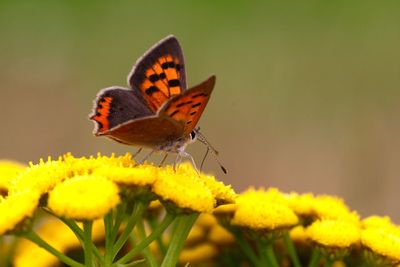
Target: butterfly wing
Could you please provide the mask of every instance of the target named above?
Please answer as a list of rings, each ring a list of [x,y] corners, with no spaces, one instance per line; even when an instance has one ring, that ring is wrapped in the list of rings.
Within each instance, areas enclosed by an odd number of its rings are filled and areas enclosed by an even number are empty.
[[[155,112],[167,101],[171,98],[184,92],[186,88],[186,78],[184,60],[182,50],[177,39],[171,35],[162,40],[145,53],[136,63],[128,77],[128,82],[133,90],[139,90],[148,104],[151,110]]]
[[[191,132],[196,126],[207,104],[210,97],[215,84],[216,78],[215,76],[212,76],[205,81],[187,90],[180,95],[176,96],[166,103],[158,113],[159,116],[165,116],[170,118],[182,124],[184,128],[184,135],[190,134]]]
[[[104,88],[99,92],[94,102],[94,107],[92,113],[89,118],[95,122],[95,129],[94,131],[95,135],[103,135],[115,127],[130,120],[150,116],[155,114],[149,108],[140,93],[133,90],[116,87]]]

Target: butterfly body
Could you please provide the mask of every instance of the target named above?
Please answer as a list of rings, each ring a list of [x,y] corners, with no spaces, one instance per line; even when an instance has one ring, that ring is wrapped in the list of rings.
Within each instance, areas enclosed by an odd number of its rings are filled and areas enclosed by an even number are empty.
[[[94,102],[93,111],[89,118],[95,122],[94,135],[99,136],[105,136],[123,144],[140,146],[163,151],[176,153],[181,156],[189,155],[184,152],[186,145],[194,141],[196,136],[195,128],[210,97],[215,83],[215,76],[212,76],[203,82],[187,90],[185,68],[182,50],[175,36],[168,36],[155,45],[138,60],[128,77],[129,89],[116,86],[103,89],[98,94]]]

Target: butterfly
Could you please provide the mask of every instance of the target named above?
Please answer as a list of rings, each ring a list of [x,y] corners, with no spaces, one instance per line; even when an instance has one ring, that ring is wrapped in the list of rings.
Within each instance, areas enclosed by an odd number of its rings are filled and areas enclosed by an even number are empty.
[[[176,37],[170,35],[160,41],[147,51],[142,57],[138,59],[128,77],[129,88],[115,86],[103,89],[97,94],[90,119],[95,122],[94,135],[99,136],[105,136],[123,144],[150,148],[154,151],[163,151],[178,154],[174,164],[178,164],[183,157],[190,159],[193,165],[197,170],[193,157],[185,151],[187,145],[194,142],[197,138],[204,143],[208,144],[196,126],[209,100],[217,78],[213,75],[199,84],[187,89],[185,67],[182,49]],[[208,145],[208,150],[217,151]]]

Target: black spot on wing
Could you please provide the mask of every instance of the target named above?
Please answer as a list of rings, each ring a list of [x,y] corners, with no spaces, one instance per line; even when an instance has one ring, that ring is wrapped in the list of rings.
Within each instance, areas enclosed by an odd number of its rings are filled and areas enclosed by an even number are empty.
[[[178,110],[176,110],[170,114],[170,117],[172,117],[180,111]]]
[[[186,101],[188,102],[183,102],[176,105],[177,108],[178,106],[178,108],[183,106],[186,105],[190,104],[193,102],[191,101]]]
[[[205,93],[199,93],[192,96],[193,99],[201,96],[207,97],[208,95]]]
[[[159,90],[158,87],[154,86],[150,86],[149,88],[145,90],[145,93],[150,96],[151,95],[155,92],[157,92]]]
[[[180,81],[177,79],[172,79],[168,81],[168,86],[171,87],[176,87],[180,86]]]
[[[192,104],[192,108],[193,108],[197,107],[201,105],[201,103],[197,103],[193,105]]]
[[[152,82],[153,83],[159,80],[160,78],[160,76],[156,74],[153,74],[148,77],[151,83]]]

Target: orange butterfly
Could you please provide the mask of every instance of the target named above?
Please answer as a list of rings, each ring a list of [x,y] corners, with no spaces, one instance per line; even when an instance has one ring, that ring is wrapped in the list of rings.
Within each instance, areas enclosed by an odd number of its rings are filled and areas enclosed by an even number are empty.
[[[201,134],[196,126],[205,108],[213,90],[216,78],[212,76],[203,82],[187,90],[184,60],[182,50],[177,39],[173,36],[168,36],[156,44],[141,57],[137,61],[128,77],[129,88],[113,87],[105,88],[98,93],[90,119],[95,122],[94,135],[99,136],[106,136],[118,142],[129,145],[136,145],[150,148],[154,151],[172,152],[177,154],[175,165],[184,157],[189,158],[195,167],[195,162],[190,154],[185,151],[186,146],[198,139],[209,147],[207,151],[211,149],[216,155],[217,152],[212,148]]]

